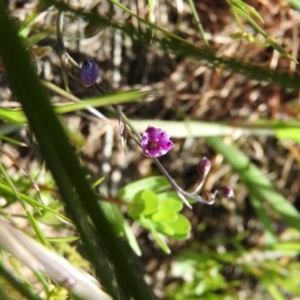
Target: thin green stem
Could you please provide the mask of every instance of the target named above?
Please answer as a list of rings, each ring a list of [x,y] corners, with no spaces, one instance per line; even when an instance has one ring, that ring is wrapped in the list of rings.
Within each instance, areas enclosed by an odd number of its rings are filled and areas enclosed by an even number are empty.
[[[30,211],[29,211],[27,206],[23,199],[21,198],[19,193],[17,189],[12,181],[3,167],[1,163],[0,164],[0,173],[4,178],[4,179],[10,188],[17,201],[19,202],[25,212],[27,217],[35,232],[38,238],[41,242],[43,244],[49,248],[50,246],[43,232],[39,226],[37,222]]]
[[[208,41],[205,37],[205,35],[203,27],[198,13],[197,13],[195,5],[193,0],[188,0],[188,1],[192,14],[201,37],[206,47],[206,48],[210,49],[209,43]]]

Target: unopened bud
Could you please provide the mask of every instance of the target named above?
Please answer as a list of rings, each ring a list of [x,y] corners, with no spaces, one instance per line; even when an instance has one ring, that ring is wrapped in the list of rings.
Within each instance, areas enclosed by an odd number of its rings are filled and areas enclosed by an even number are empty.
[[[99,76],[99,70],[98,66],[95,61],[91,58],[88,58],[84,60],[80,71],[80,77],[81,81],[84,86],[88,87],[94,84],[98,78]]]
[[[205,157],[203,157],[200,161],[197,166],[197,170],[199,174],[205,178],[209,172],[211,168],[211,161]]]
[[[224,187],[220,187],[218,190],[218,193],[222,196],[229,199],[234,198],[234,193],[233,189],[228,186],[222,186]]]

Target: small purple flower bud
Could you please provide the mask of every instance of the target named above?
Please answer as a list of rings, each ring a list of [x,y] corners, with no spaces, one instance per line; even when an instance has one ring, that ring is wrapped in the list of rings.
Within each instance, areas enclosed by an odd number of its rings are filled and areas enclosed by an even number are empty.
[[[90,58],[86,58],[83,62],[80,72],[80,77],[81,81],[84,86],[88,87],[94,84],[98,78],[99,76],[99,70],[98,66],[94,60],[95,59]]]
[[[220,187],[218,190],[218,193],[222,196],[229,199],[234,198],[234,193],[233,189],[228,186],[222,186],[224,187]]]
[[[199,162],[197,166],[197,170],[200,175],[204,178],[206,177],[209,172],[211,168],[211,161],[205,157],[203,157]]]
[[[152,126],[148,126],[148,127],[142,136],[141,145],[143,151],[146,156],[153,157],[157,157],[161,156],[165,154],[174,147],[174,143],[169,139],[169,135],[166,132],[159,128],[156,128]]]

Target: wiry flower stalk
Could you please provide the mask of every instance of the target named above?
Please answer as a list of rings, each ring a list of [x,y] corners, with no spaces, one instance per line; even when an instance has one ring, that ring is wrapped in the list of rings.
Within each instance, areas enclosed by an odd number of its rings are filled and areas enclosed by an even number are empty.
[[[210,205],[214,203],[217,194],[227,198],[231,198],[234,196],[232,188],[226,187],[229,189],[222,188],[218,189],[213,192],[209,193],[209,199],[205,199],[198,195],[203,185],[211,166],[211,162],[205,157],[198,163],[198,171],[200,174],[199,182],[194,191],[190,192],[183,190],[169,174],[160,162],[157,157],[163,155],[173,148],[174,144],[169,138],[168,134],[161,129],[150,126],[147,128],[142,137],[134,127],[118,105],[112,105],[112,107],[118,116],[120,124],[119,128],[119,132],[123,142],[124,150],[126,154],[126,140],[127,134],[131,136],[136,143],[141,147],[145,155],[153,158],[155,163],[163,175],[166,177],[170,184],[185,204],[191,209],[191,205],[187,199],[200,203],[202,203]],[[99,73],[98,67],[93,59],[86,59],[80,69],[79,65],[76,62],[67,52],[64,46],[62,32],[62,28],[60,28],[58,36],[60,49],[61,61],[63,62],[66,56],[68,60],[68,64],[80,70],[81,81],[86,87],[93,86],[100,94],[105,95],[107,94],[103,88],[98,84],[96,83]],[[63,75],[70,72],[69,68],[64,67],[67,64],[62,64],[63,71]],[[95,115],[93,107],[87,106],[87,108],[91,113]],[[64,77],[66,83],[68,82]],[[72,74],[69,75],[73,78]],[[98,114],[95,116],[99,117]]]

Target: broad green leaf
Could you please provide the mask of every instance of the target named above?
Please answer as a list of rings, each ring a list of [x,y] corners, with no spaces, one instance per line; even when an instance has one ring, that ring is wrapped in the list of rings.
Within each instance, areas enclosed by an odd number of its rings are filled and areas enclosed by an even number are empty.
[[[187,232],[184,234],[174,234],[172,237],[172,239],[177,240],[186,240],[190,238],[190,232],[191,231]]]
[[[160,206],[158,210],[158,211],[151,215],[151,219],[155,222],[170,223],[171,223],[177,220],[178,216],[178,214],[166,206]]]
[[[161,196],[163,195],[161,194],[157,196],[161,199],[160,202],[161,207],[165,207],[174,212],[178,212],[182,210],[183,206],[183,203],[176,194],[177,197],[178,198],[170,198],[169,193],[175,194],[177,193],[175,192],[166,192],[168,193],[164,193],[164,196],[166,197]]]
[[[117,192],[117,197],[122,199],[124,200],[131,201],[133,200],[133,196],[139,192],[145,190],[150,190],[154,192],[155,193],[159,192],[165,189],[166,188],[170,187],[170,185],[167,179],[163,176],[152,176],[154,177],[150,177],[139,180],[126,185]]]
[[[133,201],[132,201],[127,212],[130,217],[134,218],[138,217],[143,214],[142,213],[145,207],[145,205],[142,199],[137,199]]]
[[[140,216],[139,220],[140,224],[151,232],[155,240],[160,247],[165,253],[170,254],[171,252],[169,248],[164,240],[159,234],[155,228],[156,224],[154,223],[149,219],[143,216]]]
[[[184,216],[180,214],[179,214],[177,219],[175,222],[168,224],[174,231],[177,236],[178,234],[178,237],[183,236],[189,235],[191,229],[191,225],[188,219]]]
[[[159,202],[157,197],[156,194],[149,190],[145,190],[138,192],[134,197],[134,199],[129,207],[128,212],[129,215],[135,217],[135,216],[144,215],[149,215],[157,211],[157,210],[159,206]]]
[[[139,200],[141,200],[142,201],[144,205],[144,210],[143,208],[142,214],[146,216],[152,214],[158,210],[159,205],[159,201],[156,194],[153,192],[149,190],[144,190],[142,191],[137,193],[134,197],[134,201]]]
[[[166,223],[154,222],[153,225],[156,230],[161,233],[168,236],[173,237],[175,233],[173,229]]]

